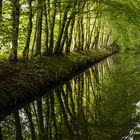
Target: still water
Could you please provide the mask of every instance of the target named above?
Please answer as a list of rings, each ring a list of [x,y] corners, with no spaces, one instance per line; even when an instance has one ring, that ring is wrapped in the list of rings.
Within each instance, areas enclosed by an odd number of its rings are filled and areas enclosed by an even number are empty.
[[[76,140],[140,140],[140,72],[140,61],[139,56],[134,53],[133,54],[114,56],[107,59],[95,65],[76,76],[62,85],[51,91],[45,93],[43,97],[39,98],[31,103],[27,105],[23,108],[14,112],[9,116],[8,116],[1,122],[0,127],[0,139],[9,140]]]

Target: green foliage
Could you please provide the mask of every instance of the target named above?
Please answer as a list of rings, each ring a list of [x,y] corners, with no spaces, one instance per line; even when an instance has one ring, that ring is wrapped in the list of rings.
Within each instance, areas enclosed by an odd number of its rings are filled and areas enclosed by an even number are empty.
[[[113,124],[114,126],[119,125],[124,126],[132,121],[132,114],[134,118],[136,111],[136,104],[140,95],[139,90],[140,92],[140,76],[139,78],[140,73],[139,71],[140,67],[139,65],[140,61],[139,56],[128,52],[128,54],[127,55],[119,56],[119,61],[113,69],[113,70],[111,73],[110,80],[107,81],[104,85],[101,90],[102,91],[101,95],[102,97],[103,103],[101,103],[102,116],[102,120],[103,122],[107,122],[109,124]]]
[[[3,7],[2,12],[3,10],[2,18],[0,22],[0,45],[1,51],[9,51],[11,46],[10,41],[11,43],[11,35],[12,31],[11,30],[12,28],[11,23],[12,25],[11,18],[11,8],[10,3],[9,1],[5,1],[3,4]]]
[[[140,9],[139,7],[140,3],[139,1],[135,1],[131,0],[132,1],[124,0],[111,0],[109,1],[105,1],[105,6],[104,10],[106,10],[107,11],[102,14],[106,16],[107,20],[108,18],[107,22],[109,22],[110,30],[111,28],[112,32],[113,39],[117,40],[122,47],[126,47],[126,48],[130,47],[134,47],[140,44]]]
[[[48,36],[46,45],[54,50],[56,46],[56,42],[59,41],[61,46],[63,44],[62,50],[64,53],[68,45],[68,41],[70,41],[71,35],[72,33],[72,37],[70,45],[70,51],[83,48],[86,49],[87,44],[92,48],[91,46],[100,48],[101,47],[105,47],[110,44],[115,40],[117,40],[118,44],[124,49],[138,46],[140,43],[140,2],[137,0],[110,0],[92,1],[90,0],[86,1],[80,0],[76,1],[70,0],[71,1],[63,0],[54,1],[56,0],[50,0],[50,2],[47,1],[41,4],[36,1],[32,1],[32,19],[33,25],[31,37],[29,40],[29,55],[32,54],[31,50],[35,51],[37,46],[36,44],[37,40],[36,33],[37,35],[37,20],[38,16],[37,15],[38,11],[42,6],[43,10],[42,26],[41,39],[41,52],[45,48],[45,44],[46,36]],[[12,46],[12,30],[13,26],[12,21],[13,20],[11,15],[12,9],[11,1],[9,0],[6,1],[4,0],[2,8],[2,18],[0,22],[0,47],[2,52],[9,54],[10,50]],[[29,14],[30,10],[29,5],[29,0],[19,0],[20,6],[19,28],[18,43],[18,54],[22,54],[26,44],[28,31],[29,30],[28,26]],[[63,17],[65,14],[67,10],[67,17],[65,21],[63,30],[62,37],[59,38],[63,21]],[[105,43],[109,34],[110,39],[108,43]],[[71,30],[71,23],[74,19],[74,24]],[[51,40],[52,38],[53,45],[49,46]],[[44,12],[46,12],[46,16],[47,22],[45,20]],[[50,29],[52,24],[54,24],[54,28]],[[53,13],[55,14],[53,18],[55,19],[53,21],[52,17]],[[44,10],[44,5],[46,5],[46,11]],[[68,28],[65,32],[67,24]],[[48,31],[46,31],[46,27],[48,27]],[[53,36],[50,35],[52,31]],[[70,24],[66,23],[68,23],[70,19]],[[71,18],[72,12],[73,16]],[[100,34],[97,36],[98,32]],[[64,40],[64,45],[62,42]]]

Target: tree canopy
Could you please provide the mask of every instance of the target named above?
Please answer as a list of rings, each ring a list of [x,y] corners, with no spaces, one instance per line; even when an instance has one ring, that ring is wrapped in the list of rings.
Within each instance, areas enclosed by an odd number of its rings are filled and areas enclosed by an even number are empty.
[[[91,49],[98,48],[103,48],[108,46],[115,40],[122,48],[135,47],[140,44],[140,2],[137,0],[68,0],[5,0],[1,0],[0,5],[0,42],[1,54],[6,54],[10,60],[17,60],[17,56],[22,56],[23,60],[37,56],[45,55],[67,53],[71,51],[78,51]]]

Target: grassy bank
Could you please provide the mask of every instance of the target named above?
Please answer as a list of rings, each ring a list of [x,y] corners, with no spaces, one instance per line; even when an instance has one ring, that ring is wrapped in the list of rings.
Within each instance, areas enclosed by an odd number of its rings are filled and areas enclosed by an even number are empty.
[[[54,87],[54,85],[66,79],[71,77],[76,74],[80,71],[98,62],[108,56],[112,54],[112,52],[111,51],[103,50],[95,50],[93,51],[88,51],[77,53],[72,53],[69,55],[58,56],[56,55],[46,57],[42,57],[39,59],[35,59],[31,61],[25,62],[10,63],[5,61],[1,61],[0,64],[1,69],[0,70],[0,116],[2,117],[9,112],[18,105],[19,106],[20,106],[28,100],[30,100],[38,96],[44,92],[44,90],[48,90]]]

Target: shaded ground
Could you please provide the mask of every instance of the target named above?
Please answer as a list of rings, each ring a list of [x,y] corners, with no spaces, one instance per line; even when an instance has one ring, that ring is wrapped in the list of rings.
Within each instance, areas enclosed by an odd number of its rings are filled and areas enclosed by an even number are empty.
[[[20,105],[25,102],[26,102],[27,99],[35,98],[34,97],[40,94],[42,94],[41,91],[50,89],[51,88],[58,82],[62,82],[61,81],[70,77],[77,73],[83,69],[99,61],[112,54],[112,51],[102,50],[96,50],[92,51],[89,51],[77,53],[72,53],[69,55],[58,56],[56,55],[45,57],[43,57],[39,59],[26,62],[11,63],[4,61],[0,61],[0,117],[2,117],[8,112],[18,105]]]

